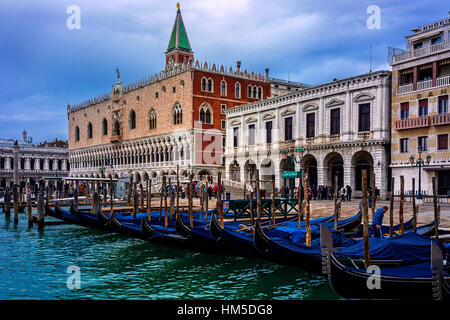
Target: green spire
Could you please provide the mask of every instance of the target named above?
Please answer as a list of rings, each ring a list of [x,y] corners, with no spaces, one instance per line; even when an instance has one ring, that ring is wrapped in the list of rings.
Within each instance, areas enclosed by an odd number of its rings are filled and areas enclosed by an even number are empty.
[[[168,52],[171,51],[178,49],[190,51],[192,51],[186,31],[182,18],[180,9],[178,8],[176,18],[174,24],[169,43],[167,50]]]

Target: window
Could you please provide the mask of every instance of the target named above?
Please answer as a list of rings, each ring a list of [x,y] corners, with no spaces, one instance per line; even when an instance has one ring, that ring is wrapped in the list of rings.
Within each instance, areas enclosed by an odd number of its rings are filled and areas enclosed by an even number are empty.
[[[157,122],[156,115],[156,111],[155,113],[154,109],[151,109],[149,113],[149,130],[156,129],[157,125],[156,120]]]
[[[119,121],[115,121],[114,125],[114,129],[113,134],[116,136],[120,136],[121,132],[120,131],[120,125]]]
[[[285,125],[285,140],[288,140],[292,139],[293,135],[292,137],[292,117],[287,117],[284,119]]]
[[[272,143],[272,121],[268,121],[265,123],[266,131],[266,143]]]
[[[226,82],[227,81],[223,80],[221,82],[221,94],[222,96],[226,96],[227,94],[227,87]]]
[[[174,87],[176,86],[172,87],[172,92],[175,93],[176,93],[176,87]]]
[[[419,100],[419,117],[427,116],[428,114],[428,99],[421,99],[423,100]]]
[[[235,148],[239,146],[239,127],[234,127],[233,130],[233,145]]]
[[[207,79],[203,78],[201,80],[201,89],[202,91],[206,91],[206,80]]]
[[[248,89],[248,98],[251,98],[252,94],[252,88],[249,84]]]
[[[402,120],[410,118],[409,117],[409,102],[405,102],[400,104],[400,112],[401,118]]]
[[[103,135],[107,135],[108,133],[108,124],[106,118],[103,118],[102,123],[102,133]]]
[[[428,151],[428,137],[426,136],[421,136],[423,137],[418,137],[418,150],[419,148],[423,151]]]
[[[409,152],[409,139],[407,138],[402,138],[404,139],[400,139],[400,152],[402,153]]]
[[[331,135],[340,134],[340,108],[330,109],[330,133]]]
[[[436,37],[431,39],[431,44],[434,45],[442,42],[443,41],[441,36]]]
[[[438,112],[439,114],[448,113],[448,96],[440,96],[438,99]]]
[[[226,146],[226,137],[222,137],[222,147],[225,148]]]
[[[212,79],[208,79],[207,85],[208,87],[208,91],[211,92],[213,91],[213,84]]]
[[[155,99],[158,99],[159,95],[159,93],[157,92],[155,92]]]
[[[306,136],[307,138],[311,138],[315,136],[315,113],[310,113],[306,115]]]
[[[260,99],[261,101],[262,97],[262,89],[260,86],[258,89],[258,99]]]
[[[442,134],[437,136],[438,141],[438,150],[447,150],[448,148],[448,134]]]
[[[89,122],[87,128],[87,138],[90,139],[93,137],[93,131],[92,124],[93,123]]]
[[[257,98],[257,88],[255,87],[253,87],[253,98]]]
[[[254,145],[255,143],[255,124],[250,124],[248,127],[249,134],[248,139],[248,144],[250,145]]]
[[[239,83],[236,83],[235,88],[235,98],[240,99],[241,97],[241,88]]]
[[[129,129],[132,130],[136,128],[136,114],[134,110],[133,109],[130,111],[129,118]]]
[[[370,131],[370,103],[365,103],[367,104],[360,104],[359,107],[359,131]]]
[[[225,120],[221,120],[221,129],[224,130],[226,129],[226,121]]]
[[[74,133],[75,137],[74,136],[75,140],[75,141],[79,141],[80,139],[79,128],[77,125],[75,128],[75,135]]]
[[[164,86],[162,86],[162,91],[165,92],[166,92],[166,87]]]
[[[175,103],[173,110],[173,124],[177,125],[182,123],[182,108],[180,104],[179,103]]]
[[[199,116],[199,121],[202,123],[212,124],[212,110],[209,104],[205,103],[200,107]]]
[[[423,44],[422,42],[417,42],[416,44],[415,42],[413,46],[414,50],[422,48]]]
[[[225,114],[226,110],[226,106],[227,105],[223,104],[221,106],[221,114]]]

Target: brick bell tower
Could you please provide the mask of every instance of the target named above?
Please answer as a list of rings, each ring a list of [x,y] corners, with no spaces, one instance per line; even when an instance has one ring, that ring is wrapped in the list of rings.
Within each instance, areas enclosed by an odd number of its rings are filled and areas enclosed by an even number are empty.
[[[177,2],[177,13],[170,39],[166,53],[166,68],[169,68],[177,64],[187,63],[193,60],[193,54],[186,31],[181,14],[180,8],[180,4]]]

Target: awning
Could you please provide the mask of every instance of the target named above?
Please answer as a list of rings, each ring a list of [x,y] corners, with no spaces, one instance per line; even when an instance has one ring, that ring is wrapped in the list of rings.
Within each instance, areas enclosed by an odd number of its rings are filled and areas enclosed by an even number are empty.
[[[425,35],[412,39],[410,40],[413,42],[415,42],[427,39],[432,38],[438,35],[442,34],[443,31],[436,31],[432,33],[429,33]]]

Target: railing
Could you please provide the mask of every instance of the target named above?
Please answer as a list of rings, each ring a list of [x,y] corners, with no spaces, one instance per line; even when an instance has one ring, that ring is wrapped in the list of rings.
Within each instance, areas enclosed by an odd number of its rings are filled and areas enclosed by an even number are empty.
[[[417,82],[417,90],[422,90],[427,89],[432,87],[432,80],[424,80],[426,81],[421,81]]]
[[[412,129],[413,128],[428,127],[430,123],[429,118],[428,116],[422,116],[424,117],[412,118],[397,120],[395,123],[395,129],[398,130]]]
[[[366,139],[370,137],[370,131],[360,131],[362,132],[358,132],[358,138]]]
[[[310,138],[307,137],[305,141],[307,142],[305,143],[314,143],[315,139],[315,137],[308,137]]]
[[[398,87],[398,94],[401,94],[413,91],[413,84],[411,84],[413,83],[401,86]]]
[[[334,134],[329,136],[330,141],[337,141],[341,139],[341,135],[339,134]]]
[[[436,79],[436,86],[443,86],[450,85],[450,76],[445,76],[447,77],[441,77]]]
[[[410,59],[421,57],[439,52],[447,50],[450,48],[450,41],[445,41],[438,44],[433,45],[424,47],[419,49],[407,51],[401,54],[393,56],[393,62],[391,63],[396,63]]]
[[[431,123],[436,126],[439,125],[443,125],[450,124],[450,115],[449,113],[445,113],[443,114],[439,114],[431,116]]]
[[[227,179],[222,179],[222,182],[224,186],[228,186],[230,187],[243,189],[243,183],[240,182]]]

